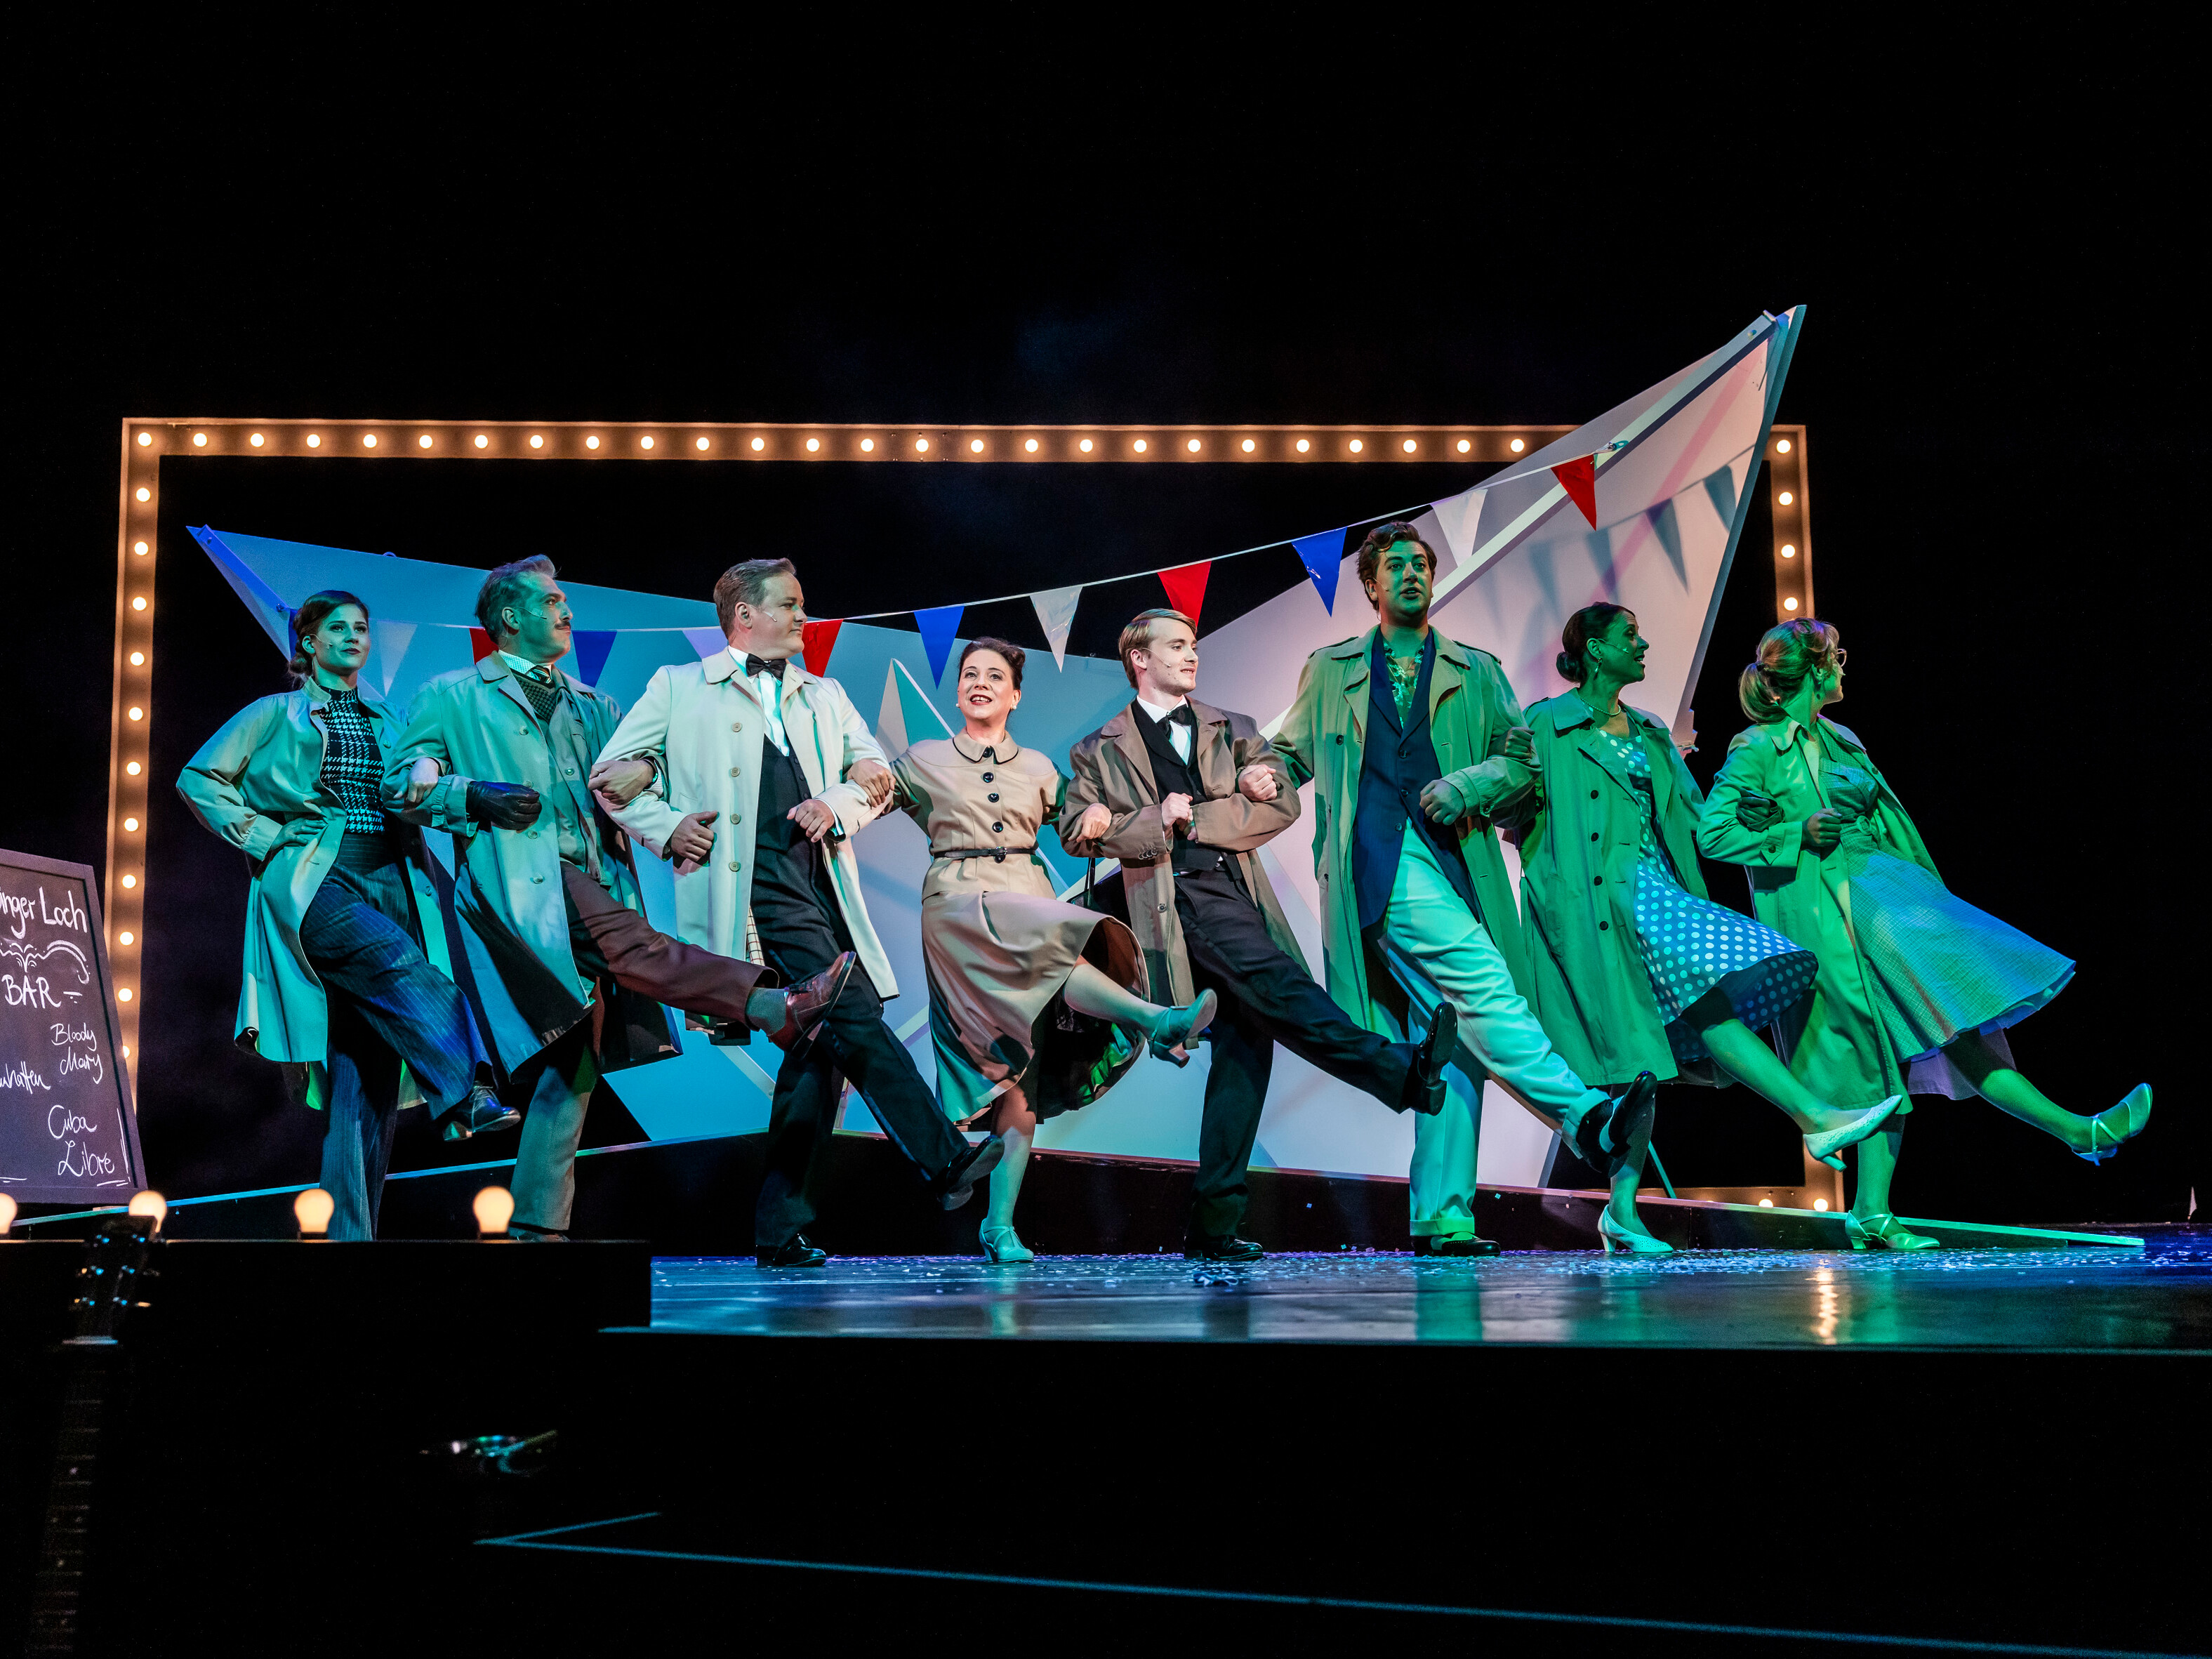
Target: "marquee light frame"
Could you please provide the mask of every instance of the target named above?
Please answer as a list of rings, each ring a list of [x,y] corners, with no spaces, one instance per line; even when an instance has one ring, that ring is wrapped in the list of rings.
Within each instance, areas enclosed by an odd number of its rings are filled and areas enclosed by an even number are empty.
[[[1348,463],[1377,465],[1459,461],[1504,464],[1533,453],[1576,429],[1566,425],[1170,423],[878,425],[838,422],[690,422],[223,419],[128,418],[122,423],[108,820],[103,914],[127,1064],[134,1060],[142,1006],[146,811],[154,780],[149,775],[153,612],[157,566],[161,461],[167,457],[270,456],[447,461],[811,462],[1000,465],[1044,463],[1157,465]],[[1766,443],[1778,620],[1814,614],[1805,427],[1774,425]]]

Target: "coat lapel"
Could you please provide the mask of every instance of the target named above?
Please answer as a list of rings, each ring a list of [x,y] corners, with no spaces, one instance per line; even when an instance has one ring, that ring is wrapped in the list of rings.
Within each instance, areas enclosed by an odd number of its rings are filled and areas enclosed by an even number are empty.
[[[779,701],[780,711],[787,739],[812,789],[818,794],[827,783],[836,780],[825,778],[823,761],[818,742],[817,724],[812,703],[814,687],[820,684],[812,676],[793,672],[794,665],[787,664]]]
[[[1200,781],[1209,799],[1224,799],[1235,792],[1235,769],[1225,714],[1193,700],[1191,705],[1197,723],[1194,733],[1194,757]]]
[[[1142,785],[1142,805],[1151,805],[1159,801],[1160,793],[1137,720],[1148,718],[1133,702],[1122,713],[1111,740],[1133,775]]]

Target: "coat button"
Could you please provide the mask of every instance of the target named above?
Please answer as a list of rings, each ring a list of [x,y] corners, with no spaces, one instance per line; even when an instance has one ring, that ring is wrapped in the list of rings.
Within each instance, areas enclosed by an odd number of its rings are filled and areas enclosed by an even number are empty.
[[[1594,885],[1601,887],[1603,884],[1603,877],[1600,875],[1594,878]]]
[[[744,728],[741,724],[737,723],[733,723],[731,729],[735,732],[741,733]]]
[[[532,829],[526,832],[528,838],[537,838],[538,832],[536,829]]]
[[[541,875],[533,875],[532,878],[534,884],[542,884],[544,878]]]
[[[1159,914],[1165,914],[1168,908],[1167,905],[1164,903],[1158,905],[1157,909]]]
[[[1340,734],[1337,734],[1334,738],[1335,744],[1341,747],[1344,741],[1344,737]]]
[[[1599,927],[1601,931],[1605,931],[1609,930],[1609,921],[1601,921]]]
[[[1594,842],[1599,840],[1599,832],[1591,832],[1589,837],[1590,841]]]
[[[988,772],[985,772],[981,780],[988,783],[994,781],[994,774]],[[994,795],[993,799],[997,799]]]
[[[735,872],[740,869],[741,860],[730,860],[729,867],[732,872]]]
[[[1003,823],[1000,822],[994,822],[992,827],[994,833],[1002,832],[1004,828]]]
[[[729,769],[729,775],[733,777],[740,775],[741,769],[736,766],[732,766]]]
[[[1000,798],[999,794],[994,792],[988,794],[987,799],[989,802],[995,803],[999,801]]]
[[[1590,799],[1598,799],[1599,792],[1595,789],[1590,790]]]

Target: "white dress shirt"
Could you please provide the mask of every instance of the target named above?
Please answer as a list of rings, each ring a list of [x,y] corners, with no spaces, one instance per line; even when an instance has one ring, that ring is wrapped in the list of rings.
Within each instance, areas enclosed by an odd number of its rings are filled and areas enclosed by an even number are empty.
[[[788,756],[790,748],[781,710],[781,679],[765,673],[757,673],[750,677],[750,683],[755,688],[764,712],[766,733],[780,753]],[[746,653],[732,647],[728,648],[738,676],[744,678]]]
[[[1179,723],[1170,723],[1167,727],[1168,738],[1179,759],[1187,765],[1191,762],[1194,738],[1194,727]],[[1152,702],[1140,693],[1135,700],[1155,723],[1165,721],[1176,708],[1187,706],[1188,698],[1178,698],[1174,703],[1164,706]]]

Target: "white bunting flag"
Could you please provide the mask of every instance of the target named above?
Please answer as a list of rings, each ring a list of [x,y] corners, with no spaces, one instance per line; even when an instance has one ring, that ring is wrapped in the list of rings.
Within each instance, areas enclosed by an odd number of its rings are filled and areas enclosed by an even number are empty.
[[[1057,665],[1063,668],[1066,641],[1084,587],[1079,585],[1033,593],[1030,597],[1042,629],[1048,638]]]

